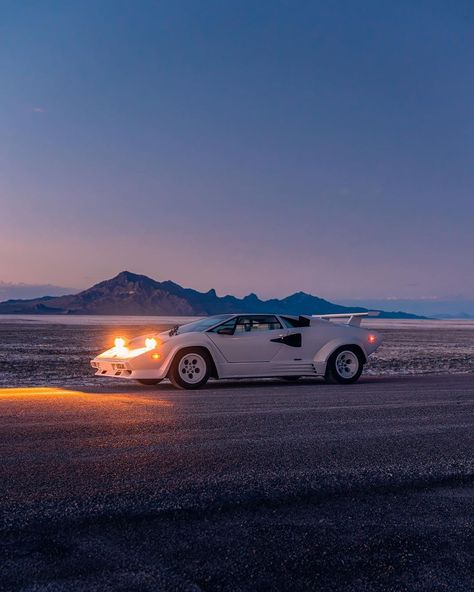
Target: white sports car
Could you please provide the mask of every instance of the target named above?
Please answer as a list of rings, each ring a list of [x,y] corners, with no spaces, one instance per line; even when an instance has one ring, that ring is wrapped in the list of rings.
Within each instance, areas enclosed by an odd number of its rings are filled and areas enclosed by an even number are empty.
[[[323,376],[328,382],[346,384],[355,382],[359,378],[367,358],[381,345],[381,338],[378,333],[360,328],[361,318],[368,313],[356,313],[349,315],[292,316],[272,314],[228,314],[206,317],[161,333],[137,337],[128,342],[121,337],[115,338],[115,346],[92,359],[91,364],[98,376],[134,379],[143,384],[154,385],[167,378],[178,388],[195,389],[204,385],[210,377],[218,379],[259,378],[275,377],[290,381],[294,381],[303,376]],[[330,322],[335,317],[348,317],[348,323]]]

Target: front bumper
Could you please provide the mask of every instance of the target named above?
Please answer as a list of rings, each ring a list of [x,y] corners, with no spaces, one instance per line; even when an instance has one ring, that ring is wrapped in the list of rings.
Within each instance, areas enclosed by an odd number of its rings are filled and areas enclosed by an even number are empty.
[[[115,377],[130,378],[133,372],[133,371],[126,362],[118,361],[112,361],[100,359],[96,358],[90,362],[92,368],[96,369],[95,375],[100,376]]]
[[[91,360],[90,365],[95,371],[96,376],[112,378],[133,379],[161,379],[165,377],[166,373],[165,367],[161,365],[153,368],[147,367],[139,367],[139,365],[131,364],[130,361],[117,359],[106,359],[98,357]]]

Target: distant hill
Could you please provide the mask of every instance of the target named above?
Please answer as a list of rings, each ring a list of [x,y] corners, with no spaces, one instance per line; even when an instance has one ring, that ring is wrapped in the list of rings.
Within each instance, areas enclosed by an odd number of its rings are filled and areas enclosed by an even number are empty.
[[[158,282],[146,276],[124,271],[113,278],[99,283],[77,294],[52,297],[48,296],[27,300],[10,300],[0,303],[0,314],[35,314],[118,315],[177,315],[196,316],[239,312],[246,313],[271,312],[285,314],[321,314],[355,312],[364,312],[368,309],[357,307],[345,307],[303,292],[298,292],[282,299],[260,300],[254,293],[240,299],[230,295],[219,297],[213,288],[205,293],[181,286],[171,281]],[[401,312],[381,312],[379,316],[383,318],[414,319],[423,317]]]
[[[447,313],[437,314],[433,315],[432,318],[442,320],[474,320],[474,314],[472,314],[464,312],[458,312],[460,313],[448,314]]]
[[[78,292],[80,290],[76,290],[70,287],[69,288],[47,284],[36,284],[14,283],[0,281],[0,302],[1,302],[11,299],[31,299],[40,297],[46,294],[53,296],[60,296]]]

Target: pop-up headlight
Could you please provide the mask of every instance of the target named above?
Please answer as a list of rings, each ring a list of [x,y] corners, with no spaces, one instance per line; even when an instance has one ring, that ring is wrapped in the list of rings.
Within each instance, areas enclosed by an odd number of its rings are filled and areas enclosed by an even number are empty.
[[[117,349],[121,349],[125,348],[125,339],[121,337],[116,337],[114,341],[114,344]]]
[[[156,348],[158,344],[156,339],[154,338],[146,338],[145,341],[145,347],[148,349],[154,349]]]

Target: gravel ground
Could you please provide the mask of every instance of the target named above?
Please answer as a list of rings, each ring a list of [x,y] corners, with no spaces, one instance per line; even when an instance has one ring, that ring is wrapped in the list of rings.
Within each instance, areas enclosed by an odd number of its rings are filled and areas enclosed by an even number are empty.
[[[0,519],[0,591],[62,592],[190,590],[221,591],[313,590],[324,591],[472,591],[474,587],[474,376],[465,376],[367,377],[351,387],[328,386],[317,380],[290,385],[276,382],[210,383],[206,389],[193,393],[176,391],[166,384],[153,388],[95,382],[96,388],[23,388],[0,390]]]

